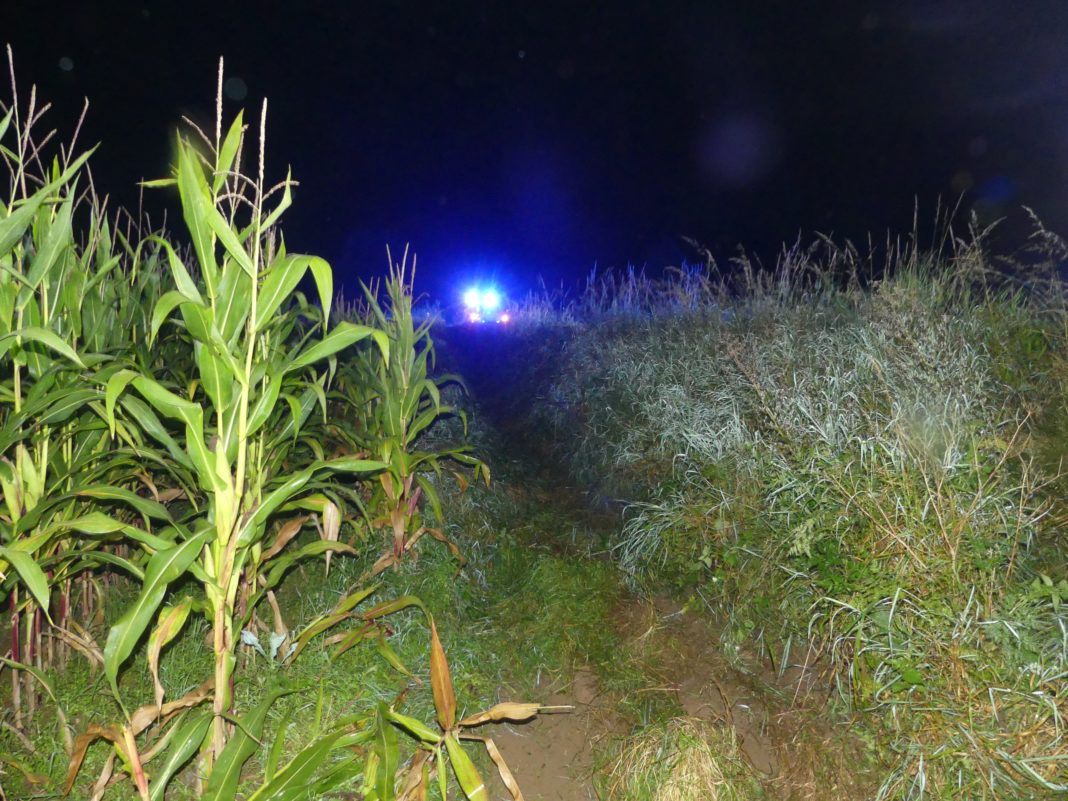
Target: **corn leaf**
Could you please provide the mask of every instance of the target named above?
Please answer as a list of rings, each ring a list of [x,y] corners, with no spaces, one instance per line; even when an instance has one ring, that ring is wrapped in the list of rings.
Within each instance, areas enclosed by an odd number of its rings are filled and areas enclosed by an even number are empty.
[[[258,297],[256,317],[254,323],[254,330],[259,333],[274,317],[275,313],[290,296],[308,269],[310,262],[317,258],[300,254],[291,254],[279,258],[269,267]]]
[[[213,192],[218,194],[234,165],[236,155],[240,145],[244,129],[243,118],[243,110],[240,110],[233,122],[220,148],[216,165],[213,186]]]
[[[267,715],[271,707],[279,698],[296,691],[291,688],[278,688],[271,691],[258,706],[241,717],[234,733],[216,761],[206,783],[202,801],[233,801],[236,795],[242,768],[247,761],[256,751],[263,736]]]
[[[380,332],[364,326],[346,322],[341,322],[320,341],[300,352],[286,367],[286,373],[302,369],[324,359],[365,338]]]
[[[456,700],[451,677],[445,653],[439,638],[433,618],[431,618],[431,638],[430,673],[434,704],[439,724],[443,730],[447,732],[451,730],[455,724]]]
[[[8,333],[0,338],[0,356],[6,354],[15,343],[17,338],[39,342],[57,353],[63,356],[78,366],[84,368],[85,364],[79,356],[70,345],[49,329],[38,327],[28,327]]]
[[[455,734],[448,734],[445,738],[445,743],[449,758],[458,781],[465,795],[469,801],[488,801],[488,794],[482,779],[475,766],[461,745]]]
[[[179,545],[159,551],[149,560],[144,581],[138,598],[110,630],[104,649],[105,671],[117,700],[121,703],[117,682],[118,670],[131,653],[150,622],[163,598],[170,583],[184,574],[212,533],[211,530],[205,530]]]
[[[0,546],[0,559],[6,560],[19,576],[25,586],[30,592],[42,610],[47,613],[49,607],[50,593],[50,586],[46,575],[30,554],[14,547]],[[0,572],[5,572],[2,565],[0,561]]]
[[[207,735],[212,719],[212,714],[206,710],[195,713],[187,713],[182,719],[179,727],[172,736],[163,762],[155,768],[150,789],[150,801],[163,801],[169,783],[173,777],[190,758],[197,752]]]
[[[379,757],[379,763],[378,780],[375,788],[381,801],[394,801],[396,774],[399,760],[397,731],[389,720],[388,709],[384,702],[379,702],[376,714],[376,720],[374,749]]]

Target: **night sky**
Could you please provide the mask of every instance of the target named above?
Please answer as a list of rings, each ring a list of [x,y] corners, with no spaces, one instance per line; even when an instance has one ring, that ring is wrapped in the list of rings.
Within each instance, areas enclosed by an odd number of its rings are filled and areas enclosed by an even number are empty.
[[[1021,205],[1033,206],[1054,230],[1068,234],[1068,2],[1035,0],[851,2],[474,3],[354,2],[230,3],[0,2],[0,42],[13,45],[21,89],[33,82],[56,107],[48,120],[62,131],[70,131],[86,96],[92,104],[82,143],[103,142],[93,161],[95,180],[120,203],[137,204],[137,179],[167,174],[174,128],[183,114],[213,128],[216,63],[226,56],[230,114],[243,104],[254,119],[264,96],[269,98],[268,171],[280,179],[289,163],[301,185],[284,223],[289,249],[325,255],[346,287],[385,268],[384,246],[410,244],[419,256],[421,289],[445,300],[464,276],[496,274],[515,295],[534,285],[539,274],[550,284],[578,281],[594,266],[646,265],[655,270],[693,255],[680,237],[697,238],[722,259],[742,243],[767,259],[785,242],[820,231],[860,239],[909,230],[917,201],[921,218],[933,218],[938,197],[990,218],[1022,219]]]

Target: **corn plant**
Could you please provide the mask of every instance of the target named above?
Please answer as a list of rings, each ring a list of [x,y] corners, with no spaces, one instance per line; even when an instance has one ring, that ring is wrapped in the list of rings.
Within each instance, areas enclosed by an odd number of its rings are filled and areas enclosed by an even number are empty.
[[[344,503],[364,504],[369,481],[404,489],[372,500],[387,519],[403,506],[407,550],[426,531],[417,508],[422,494],[438,509],[437,494],[425,473],[447,458],[484,470],[463,446],[425,454],[413,449],[421,433],[449,410],[429,375],[430,331],[412,325],[410,288],[400,267],[391,279],[388,312],[376,303],[370,325],[344,321],[328,327],[333,297],[332,272],[322,258],[288,253],[276,224],[291,200],[291,180],[265,186],[263,113],[256,176],[241,171],[247,129],[240,113],[223,137],[220,115],[213,141],[198,129],[178,140],[175,175],[149,185],[177,189],[191,248],[177,248],[167,235],[111,219],[93,194],[78,195],[78,177],[90,153],[74,158],[67,150],[47,169],[29,133],[40,116],[33,99],[20,122],[17,100],[0,120],[0,144],[12,129],[15,143],[1,148],[12,175],[8,199],[0,205],[0,358],[9,368],[0,384],[0,595],[11,611],[12,646],[2,664],[12,669],[17,732],[20,692],[30,686],[56,698],[41,643],[57,641],[100,665],[123,716],[113,723],[92,723],[66,744],[69,760],[65,792],[71,793],[91,744],[102,739],[113,747],[90,796],[98,799],[125,773],[142,799],[164,799],[173,776],[199,754],[197,780],[203,798],[233,799],[244,767],[265,736],[271,707],[296,688],[277,685],[247,711],[233,707],[239,642],[258,643],[250,625],[265,598],[274,607],[278,663],[289,664],[314,638],[350,620],[358,626],[333,637],[335,656],[373,636],[391,664],[400,665],[383,638],[381,618],[411,606],[422,608],[430,623],[432,679],[440,733],[388,706],[319,727],[284,765],[281,733],[265,756],[262,782],[248,798],[310,798],[357,782],[365,799],[421,798],[435,772],[444,791],[447,762],[469,799],[486,797],[476,770],[459,743],[475,725],[536,715],[537,705],[508,703],[460,721],[438,631],[423,604],[409,595],[360,610],[377,586],[354,588],[331,611],[294,632],[285,631],[272,593],[291,566],[312,557],[356,551],[337,537]],[[196,614],[206,618],[211,634],[212,675],[176,699],[169,697],[160,677],[161,654]],[[71,582],[94,588],[121,575],[136,584],[136,596],[97,646],[83,601],[81,624],[71,616]],[[147,636],[145,659],[156,689],[152,703],[134,707],[119,686],[120,673]],[[330,385],[343,350],[364,366],[336,393]],[[418,747],[411,759],[401,761],[397,731],[411,733]],[[516,798],[522,796],[489,740],[487,746]],[[321,537],[306,543],[296,537],[313,519]],[[316,289],[317,304],[297,290],[306,275]],[[178,596],[171,590],[178,580],[201,591]],[[344,453],[327,456],[324,441],[341,442]],[[73,233],[83,217],[88,225],[81,239]]]
[[[290,181],[281,184],[281,197],[273,210],[266,209],[261,132],[260,172],[253,180],[233,170],[246,131],[240,114],[206,163],[188,139],[179,139],[176,177],[156,185],[176,184],[197,261],[198,283],[173,247],[163,241],[175,287],[161,297],[152,314],[152,337],[177,313],[194,352],[196,391],[190,398],[183,386],[170,386],[149,373],[129,366],[108,376],[105,396],[110,424],[116,402],[130,386],[160,414],[184,426],[176,439],[192,467],[205,505],[200,515],[174,526],[149,560],[140,597],[110,631],[104,651],[105,670],[117,698],[117,673],[155,617],[158,629],[169,624],[168,609],[156,618],[168,584],[189,572],[204,588],[215,663],[212,687],[212,729],[208,763],[221,757],[231,735],[232,683],[237,643],[234,627],[250,564],[266,568],[265,551],[287,563],[345,545],[322,541],[285,556],[268,541],[268,523],[283,504],[292,503],[312,480],[330,471],[373,473],[382,465],[359,458],[342,458],[293,469],[285,462],[289,444],[323,393],[324,377],[311,369],[358,340],[376,334],[367,327],[344,322],[325,332],[333,290],[329,265],[316,257],[287,253],[272,231],[275,223],[290,201]],[[323,311],[319,312],[298,297],[296,308],[289,308],[294,289],[308,271],[314,277]],[[389,346],[384,336],[375,336],[383,348]]]
[[[442,403],[441,386],[450,383],[462,384],[458,376],[433,377],[434,353],[430,319],[416,325],[412,307],[415,266],[408,273],[406,252],[399,263],[392,263],[385,284],[385,301],[381,300],[375,288],[364,285],[366,317],[388,336],[391,348],[381,351],[381,359],[365,351],[360,358],[351,360],[341,369],[336,396],[359,416],[352,428],[352,446],[365,451],[386,466],[377,476],[378,485],[371,501],[377,515],[373,524],[390,532],[391,548],[374,567],[376,572],[399,562],[426,533],[449,545],[458,556],[459,552],[438,527],[426,524],[420,501],[425,498],[435,521],[441,521],[440,499],[434,483],[448,461],[474,468],[475,477],[489,478],[488,467],[470,453],[470,447],[463,444],[431,450],[419,449],[421,438],[435,422],[449,415],[458,415],[466,426],[464,411]]]
[[[91,507],[115,502],[147,520],[167,516],[164,509],[137,496],[125,486],[137,480],[135,460],[108,444],[100,391],[83,379],[115,353],[128,350],[130,326],[110,328],[113,316],[132,317],[135,303],[153,297],[130,292],[106,295],[121,257],[110,252],[116,238],[96,203],[78,204],[77,178],[90,152],[75,158],[70,147],[46,169],[41,157],[44,141],[34,142],[34,127],[46,109],[37,109],[33,94],[24,117],[20,118],[16,93],[15,102],[0,121],[0,147],[10,170],[9,200],[0,207],[0,357],[8,366],[0,395],[0,476],[5,512],[0,519],[0,597],[6,596],[10,612],[12,697],[16,728],[21,726],[24,696],[32,713],[37,695],[38,668],[49,666],[58,640],[61,654],[71,645],[94,659],[100,651],[85,632],[69,629],[73,581],[93,582],[89,571],[105,563],[137,575],[139,568],[118,554],[100,549],[101,539],[116,529],[102,530],[91,516]],[[78,247],[71,225],[79,206],[90,206],[89,244]],[[89,584],[83,587],[83,620],[93,597]],[[10,129],[14,141],[10,147],[2,144]]]

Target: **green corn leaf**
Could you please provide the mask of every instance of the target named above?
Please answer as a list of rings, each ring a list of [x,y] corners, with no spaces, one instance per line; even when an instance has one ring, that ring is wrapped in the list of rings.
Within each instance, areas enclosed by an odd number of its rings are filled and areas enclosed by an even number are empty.
[[[170,242],[158,236],[152,236],[147,240],[159,244],[167,254],[169,267],[177,289],[188,301],[200,304],[204,302],[195,282]]]
[[[19,576],[25,586],[33,596],[40,608],[47,613],[49,608],[50,588],[47,577],[29,553],[12,547],[0,546],[0,559],[6,560]],[[6,572],[3,567],[0,563],[0,572]]]
[[[212,333],[215,328],[214,321],[215,317],[212,309],[205,305],[190,303],[184,303],[179,306],[183,320],[190,335],[196,340],[202,342],[209,342],[212,338]]]
[[[29,198],[21,205],[6,217],[0,220],[0,257],[6,256],[22,239],[33,220],[41,204],[52,190],[45,186]]]
[[[206,195],[197,196],[202,198],[205,205],[202,212],[210,229],[216,236],[228,254],[245,272],[252,279],[256,279],[256,269],[251,257],[245,249],[238,235],[231,227],[226,219],[211,201],[210,196]]]
[[[376,790],[381,801],[394,801],[396,774],[399,758],[397,731],[389,720],[389,710],[384,702],[379,702],[376,714],[376,726],[374,748],[379,757],[380,762]]]
[[[417,719],[404,715],[389,708],[387,715],[391,721],[395,723],[412,734],[424,743],[438,743],[441,739],[441,734]]]
[[[364,620],[371,621],[394,613],[403,609],[408,608],[413,606],[419,608],[429,619],[430,615],[428,610],[421,600],[417,596],[411,595],[404,595],[391,600],[382,602],[371,608],[363,612],[361,616]]]
[[[206,209],[212,206],[211,197],[195,152],[190,144],[180,139],[178,145],[178,170],[177,181],[183,212],[183,216],[196,252],[209,297],[214,298],[218,272],[218,267],[214,251],[214,240],[206,215]]]
[[[455,733],[450,733],[445,736],[445,743],[449,758],[458,781],[465,795],[469,801],[488,801],[488,794],[482,779],[470,758],[463,749]]]
[[[282,383],[278,377],[270,377],[254,402],[249,413],[248,430],[248,437],[252,436],[266,423],[273,411],[278,399]]]
[[[286,571],[294,564],[303,560],[329,552],[342,553],[353,555],[358,553],[356,549],[344,543],[321,540],[315,540],[306,544],[296,551],[284,553],[271,561],[271,569],[266,578],[266,586],[270,588],[277,586]]]
[[[389,467],[386,463],[376,460],[365,459],[358,457],[340,457],[320,463],[320,467],[333,471],[339,472],[362,473],[377,473]]]
[[[62,203],[56,216],[49,227],[44,239],[31,265],[27,279],[30,288],[35,290],[39,285],[42,279],[48,274],[59,259],[62,251],[70,245],[72,239],[71,220],[74,198],[74,186],[69,189],[68,198]]]
[[[118,556],[106,550],[96,549],[75,560],[71,560],[76,552],[70,551],[57,559],[62,559],[64,565],[69,572],[73,574],[89,568],[95,568],[105,564],[116,567],[125,572],[139,583],[144,580],[144,572],[133,562]]]
[[[141,429],[166,448],[168,453],[177,464],[189,470],[194,470],[193,463],[186,452],[182,449],[150,407],[138,398],[131,395],[122,396],[121,403],[123,407],[137,423]]]
[[[371,595],[379,588],[381,584],[376,584],[350,594],[341,599],[329,613],[321,615],[315,620],[308,624],[295,638],[295,647],[288,659],[293,661],[313,638],[352,616],[351,610],[361,602]],[[249,607],[254,606],[250,601]]]
[[[165,506],[153,500],[144,498],[129,490],[109,485],[93,485],[77,489],[75,494],[80,497],[88,497],[100,500],[110,500],[122,502],[134,508],[144,517],[168,522],[172,520],[170,513]]]
[[[329,661],[334,662],[338,659],[345,653],[357,644],[374,636],[374,627],[370,625],[365,625],[360,628],[353,630],[338,642],[336,646],[329,656]]]
[[[218,194],[233,168],[235,160],[241,141],[244,128],[243,119],[243,110],[240,110],[233,122],[220,148],[215,169],[215,176],[213,182],[213,193]]]
[[[251,544],[263,530],[272,514],[291,497],[305,486],[315,473],[314,466],[291,475],[265,495],[264,499],[254,513],[243,524],[238,535],[238,542],[239,546]]]
[[[318,292],[323,315],[323,330],[326,331],[329,326],[333,295],[333,273],[330,264],[323,259],[315,257],[310,257],[309,267],[313,275]]]
[[[212,714],[207,711],[199,711],[195,713],[188,713],[182,717],[175,732],[172,736],[163,762],[154,769],[150,789],[150,801],[163,801],[168,784],[185,763],[189,761],[198,750],[206,737],[212,721]]]
[[[295,710],[291,709],[285,713],[283,718],[275,728],[275,734],[268,754],[264,766],[264,775],[267,777],[273,777],[278,771],[278,767],[285,745],[287,733]]]
[[[249,797],[248,801],[296,801],[300,799],[320,798],[318,795],[311,795],[312,781],[316,774],[328,761],[330,754],[337,746],[344,734],[344,730],[337,730],[316,739],[302,750],[280,771],[271,776]]]
[[[12,327],[15,301],[18,291],[18,286],[13,282],[0,284],[0,334],[5,334],[10,332]]]
[[[315,393],[306,388],[299,399],[287,394],[282,394],[282,398],[286,401],[290,414],[273,434],[272,444],[277,444],[289,439],[295,440],[301,429],[314,407],[316,400]]]
[[[368,327],[347,322],[341,322],[322,339],[298,354],[286,368],[286,373],[301,369],[337,353],[347,347],[369,336],[382,333]]]
[[[36,426],[54,426],[65,422],[88,404],[100,398],[99,390],[73,387],[51,393],[49,408],[34,416]]]
[[[124,369],[118,371],[109,377],[105,389],[105,412],[110,433],[114,437],[116,428],[115,415],[115,407],[119,397],[128,385],[138,374],[131,370]]]
[[[62,339],[52,331],[41,327],[29,327],[9,333],[0,338],[0,356],[6,354],[15,343],[17,337],[41,343],[69,360],[78,366],[84,368],[85,364],[76,352]]]
[[[167,416],[182,420],[186,425],[186,448],[190,459],[204,487],[216,492],[226,491],[227,487],[214,468],[215,458],[204,443],[203,410],[198,404],[184,399],[165,388],[153,379],[139,375],[131,381],[137,389],[154,407]]]
[[[232,801],[236,796],[242,767],[257,750],[262,739],[267,715],[271,707],[280,698],[297,690],[290,688],[279,688],[271,691],[258,706],[244,715],[239,719],[237,728],[215,763],[207,781],[204,793],[201,797],[202,801]]]
[[[217,413],[221,413],[228,406],[233,395],[234,377],[223,362],[216,357],[211,346],[196,342],[194,349],[198,373],[203,387]]]
[[[177,395],[164,387],[153,379],[143,375],[135,375],[131,380],[140,393],[158,410],[165,415],[172,418],[181,420],[188,425],[202,425],[203,411],[199,405]]]
[[[42,686],[54,703],[59,704],[55,691],[48,677],[43,670],[34,666],[26,664],[0,656],[0,663],[5,664],[14,669],[24,671],[34,677],[38,683]]]
[[[384,660],[400,673],[407,676],[412,676],[411,671],[405,666],[403,662],[389,644],[386,638],[386,632],[380,629],[376,642],[376,651],[382,656]]]
[[[150,327],[149,346],[153,345],[160,329],[174,311],[180,304],[188,302],[187,298],[178,290],[170,290],[162,295],[157,301],[151,314]]]
[[[292,254],[276,259],[268,270],[258,296],[256,318],[254,322],[254,330],[259,333],[272,319],[275,313],[291,295],[307,271],[310,262],[316,258],[299,254]]]
[[[205,530],[179,545],[159,551],[150,559],[146,569],[146,575],[139,596],[109,631],[104,650],[105,671],[117,701],[122,702],[117,686],[117,675],[122,663],[128,658],[151,621],[165,594],[169,584],[185,573],[213,532]]]
[[[434,747],[435,763],[438,767],[437,773],[438,781],[438,786],[440,797],[444,800],[448,798],[447,793],[447,772],[444,768],[444,762],[442,758],[442,753],[440,745]]]
[[[251,306],[252,288],[252,281],[248,274],[234,262],[227,262],[222,271],[218,291],[219,295],[216,310],[217,326],[224,342],[231,343],[238,333],[242,331]]]
[[[268,520],[278,509],[298,492],[303,489],[315,474],[324,470],[333,472],[374,473],[386,468],[385,463],[353,457],[344,457],[323,462],[317,462],[311,466],[288,477],[268,492],[254,513],[245,522],[240,531],[238,541],[240,545],[249,545],[256,537],[258,532],[262,532]]]

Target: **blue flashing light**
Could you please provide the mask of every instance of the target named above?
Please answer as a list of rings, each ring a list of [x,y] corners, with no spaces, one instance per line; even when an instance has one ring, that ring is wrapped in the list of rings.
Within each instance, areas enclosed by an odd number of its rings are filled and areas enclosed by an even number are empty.
[[[462,296],[464,308],[463,319],[470,323],[483,323],[489,320],[500,323],[507,323],[510,319],[508,313],[500,311],[504,303],[504,297],[500,290],[492,286],[473,286],[466,289]]]

